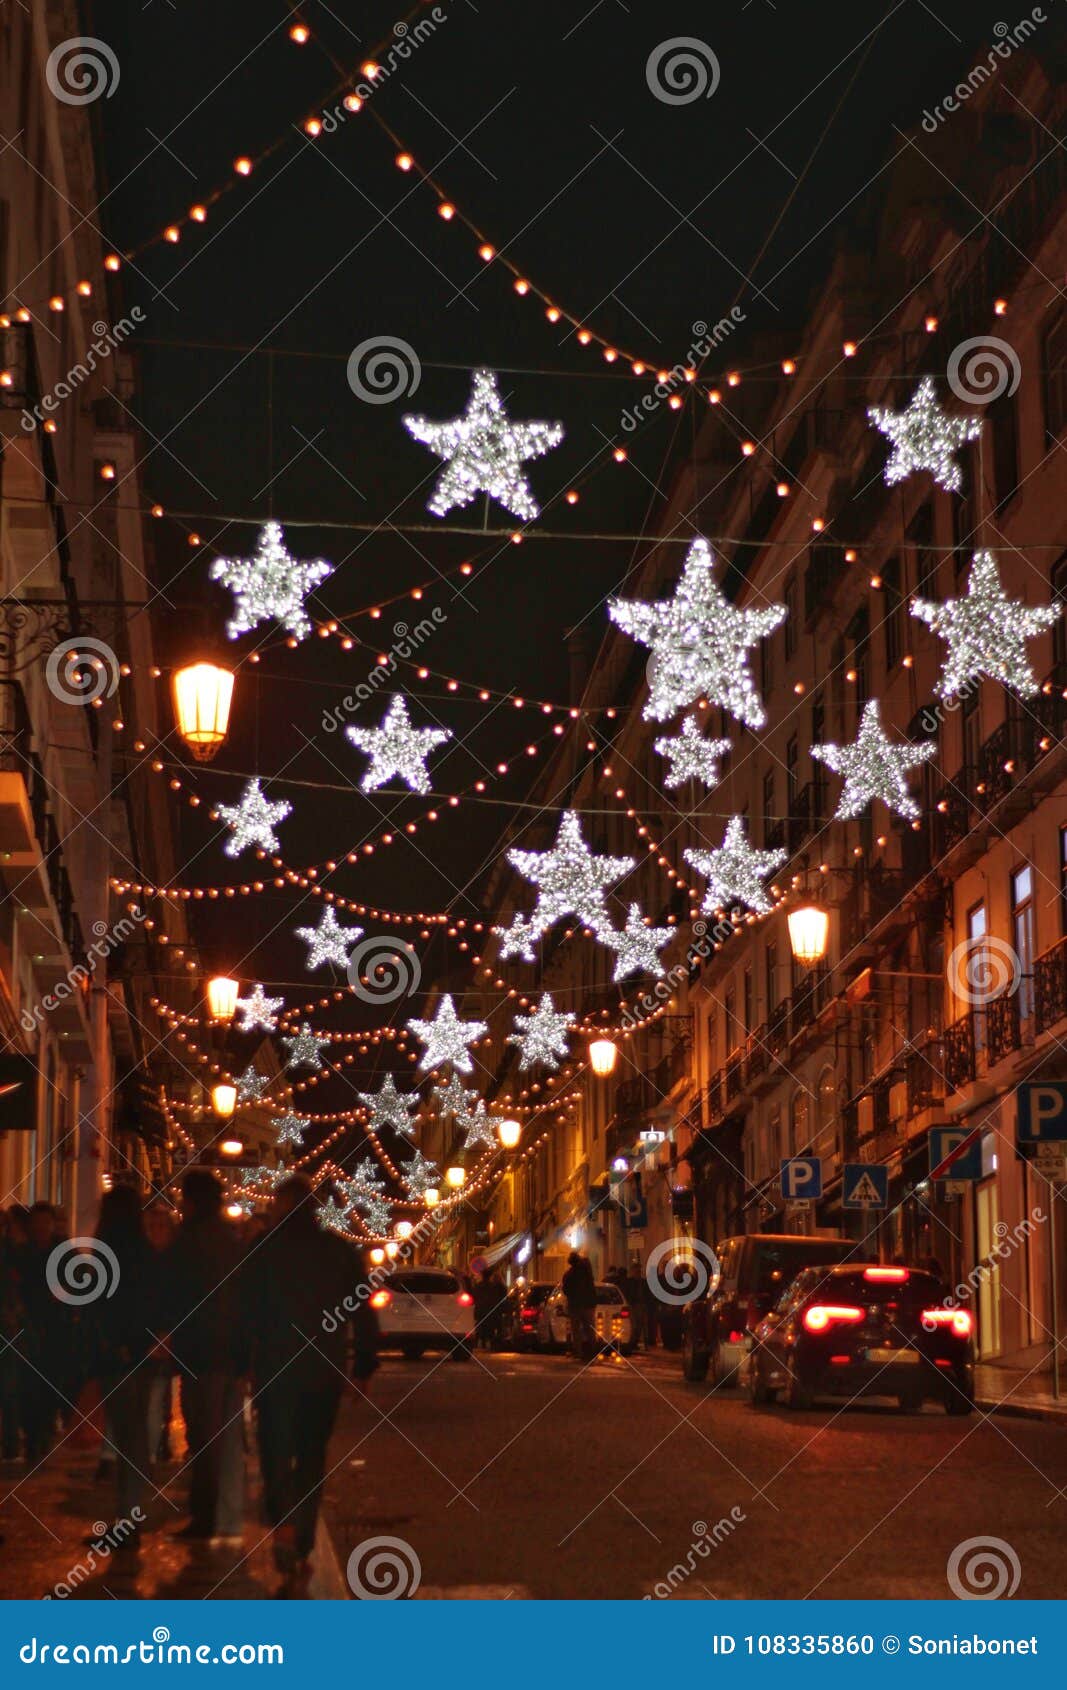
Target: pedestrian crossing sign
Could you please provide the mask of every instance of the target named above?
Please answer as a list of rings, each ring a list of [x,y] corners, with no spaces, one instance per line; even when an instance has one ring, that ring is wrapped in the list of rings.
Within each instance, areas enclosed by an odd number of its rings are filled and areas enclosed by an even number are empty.
[[[878,1164],[845,1164],[843,1172],[842,1199],[843,1207],[853,1209],[885,1209],[888,1205],[888,1167]]]

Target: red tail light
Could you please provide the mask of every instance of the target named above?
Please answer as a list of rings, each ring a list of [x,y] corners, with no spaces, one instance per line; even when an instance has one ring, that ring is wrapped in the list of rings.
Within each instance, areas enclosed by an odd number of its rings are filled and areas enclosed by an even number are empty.
[[[624,1321],[630,1319],[630,1311],[628,1307],[625,1307],[618,1311],[618,1318]]]
[[[963,1338],[970,1338],[973,1330],[973,1318],[968,1310],[938,1308],[923,1311],[921,1318],[924,1329],[931,1332],[942,1326],[950,1327],[954,1335]]]
[[[852,1323],[863,1321],[864,1310],[856,1306],[814,1304],[806,1310],[803,1317],[803,1324],[810,1333],[822,1333],[834,1322]]]
[[[391,1293],[385,1289],[380,1289],[374,1293],[370,1299],[370,1306],[375,1309],[384,1309],[389,1305],[392,1299]]]
[[[457,1294],[457,1302],[462,1307],[471,1307],[473,1304],[473,1296],[465,1290]]]
[[[886,1283],[906,1283],[909,1277],[909,1269],[902,1267],[888,1267],[872,1266],[864,1269],[864,1278],[868,1281]]]
[[[522,1320],[533,1320],[537,1318],[538,1310],[534,1307],[523,1307],[520,1312]]]
[[[744,1333],[736,1330],[729,1331],[729,1342],[732,1344],[741,1344],[744,1340]]]

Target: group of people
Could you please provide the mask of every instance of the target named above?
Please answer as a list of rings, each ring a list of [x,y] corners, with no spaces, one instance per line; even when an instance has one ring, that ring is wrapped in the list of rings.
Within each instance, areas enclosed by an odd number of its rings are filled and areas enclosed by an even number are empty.
[[[114,1471],[116,1540],[134,1552],[151,1520],[159,1459],[167,1453],[174,1380],[186,1433],[189,1516],[178,1534],[215,1546],[240,1544],[244,1535],[246,1426],[254,1421],[264,1504],[283,1596],[306,1595],[329,1439],[345,1387],[362,1391],[377,1365],[375,1315],[359,1289],[366,1277],[358,1251],[318,1225],[312,1185],[298,1174],[279,1183],[265,1225],[249,1230],[226,1218],[222,1185],[210,1168],[192,1167],[184,1174],[179,1214],[122,1184],[104,1194],[93,1243],[103,1260],[100,1296],[79,1302],[57,1294],[54,1257],[65,1241],[49,1204],[7,1214],[0,1244],[0,1430],[3,1459],[37,1466],[60,1436],[76,1436],[89,1419],[102,1427],[101,1469]],[[324,1317],[351,1309],[347,1322]]]

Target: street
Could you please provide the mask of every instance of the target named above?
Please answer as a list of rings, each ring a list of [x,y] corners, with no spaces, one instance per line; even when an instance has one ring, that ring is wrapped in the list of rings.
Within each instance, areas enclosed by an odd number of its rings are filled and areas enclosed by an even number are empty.
[[[876,1405],[793,1413],[781,1408],[753,1409],[742,1395],[683,1384],[674,1355],[600,1361],[578,1373],[570,1357],[478,1354],[471,1363],[386,1361],[374,1380],[371,1403],[348,1402],[331,1448],[325,1516],[342,1571],[356,1546],[381,1537],[401,1539],[422,1566],[419,1596],[571,1598],[946,1598],[946,1565],[953,1548],[970,1537],[1002,1539],[1021,1562],[1020,1598],[1062,1596],[1067,1434],[1061,1426],[1004,1416],[950,1419],[932,1405],[916,1418]]]

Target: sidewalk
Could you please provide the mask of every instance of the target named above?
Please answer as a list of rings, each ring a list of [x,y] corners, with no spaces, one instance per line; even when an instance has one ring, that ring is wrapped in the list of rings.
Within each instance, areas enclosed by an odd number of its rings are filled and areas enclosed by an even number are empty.
[[[0,1532],[5,1540],[0,1551],[0,1599],[58,1597],[64,1599],[265,1599],[273,1597],[279,1583],[265,1526],[261,1523],[259,1482],[254,1453],[247,1457],[248,1489],[243,1547],[212,1549],[207,1543],[187,1542],[171,1534],[186,1519],[184,1500],[187,1477],[177,1460],[162,1465],[154,1479],[164,1493],[150,1498],[140,1552],[92,1553],[84,1540],[110,1523],[114,1504],[112,1478],[96,1479],[97,1452],[73,1448],[69,1441],[58,1445],[40,1467],[28,1476],[23,1462],[0,1462]],[[313,1559],[312,1599],[349,1598],[321,1525]]]
[[[1067,1425],[1067,1366],[1061,1368],[1061,1396],[1058,1401],[1053,1397],[1051,1372],[1029,1371],[992,1364],[978,1364],[975,1369],[975,1391],[978,1407],[983,1410],[1060,1422]]]

